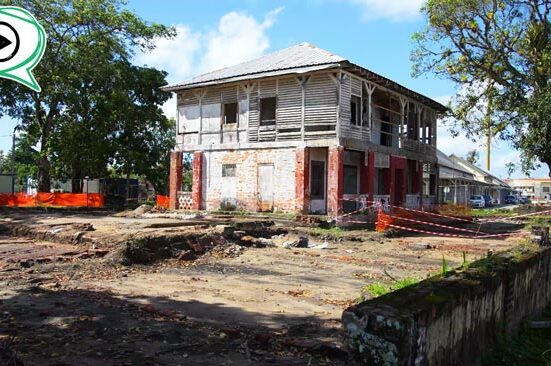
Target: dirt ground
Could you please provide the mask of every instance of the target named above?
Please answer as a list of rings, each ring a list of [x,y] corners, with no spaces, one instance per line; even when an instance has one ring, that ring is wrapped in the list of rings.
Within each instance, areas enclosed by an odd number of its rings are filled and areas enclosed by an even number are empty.
[[[461,265],[465,256],[468,261],[517,245],[519,238],[477,240],[416,235],[391,238],[366,230],[341,231],[316,229],[283,219],[268,219],[270,229],[259,234],[270,237],[259,245],[236,245],[249,241],[259,244],[256,237],[242,237],[267,218],[251,217],[201,217],[146,214],[138,217],[124,217],[103,212],[14,211],[3,211],[0,222],[0,364],[15,352],[24,365],[285,365],[340,365],[351,364],[341,339],[340,317],[343,310],[359,299],[363,287],[375,281],[388,283],[407,277],[423,278],[440,271],[443,256],[450,267]],[[124,265],[117,254],[138,240],[144,237],[160,256],[151,263]],[[284,243],[293,241],[306,234],[313,248],[283,248]],[[236,227],[244,232],[232,232],[227,236],[228,229]]]

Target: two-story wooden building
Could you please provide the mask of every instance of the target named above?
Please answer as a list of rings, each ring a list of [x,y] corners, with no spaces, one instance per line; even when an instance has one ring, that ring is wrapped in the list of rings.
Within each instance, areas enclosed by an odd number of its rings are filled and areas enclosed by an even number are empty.
[[[176,147],[171,156],[170,191],[171,207],[212,210],[234,208],[256,211],[296,211],[306,213],[326,213],[333,215],[354,209],[360,200],[386,200],[395,205],[417,207],[435,202],[437,192],[436,117],[447,108],[437,102],[338,56],[307,43],[302,43],[241,64],[198,76],[184,83],[168,86],[164,90],[176,92],[178,109]],[[193,154],[193,192],[188,196],[181,191],[182,156],[186,153]]]

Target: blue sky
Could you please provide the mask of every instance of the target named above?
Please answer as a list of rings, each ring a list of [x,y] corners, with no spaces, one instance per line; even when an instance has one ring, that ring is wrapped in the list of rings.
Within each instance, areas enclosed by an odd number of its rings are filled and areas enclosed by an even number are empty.
[[[446,102],[457,90],[451,82],[428,75],[415,79],[411,77],[411,66],[409,55],[412,47],[411,35],[424,27],[424,20],[417,11],[424,0],[312,0],[290,1],[255,0],[204,0],[200,1],[178,0],[153,1],[149,0],[128,0],[128,7],[147,20],[176,26],[179,34],[173,41],[159,40],[157,49],[147,54],[136,54],[135,63],[151,65],[166,70],[169,74],[168,79],[170,83],[184,80],[198,74],[251,59],[266,53],[303,42],[309,42],[348,59],[441,102]],[[438,147],[446,153],[463,156],[472,148],[480,150],[480,165],[485,161],[483,141],[473,142],[462,137],[452,138],[445,127],[439,127]],[[510,162],[519,163],[519,154],[503,142],[493,141],[492,172],[501,177],[506,177],[505,163]],[[15,122],[3,118],[0,122],[0,150],[8,150],[11,146],[11,132]],[[167,115],[175,115],[174,100],[163,107]],[[548,171],[545,166],[530,174],[534,177],[547,176]],[[519,171],[512,176],[523,176]]]

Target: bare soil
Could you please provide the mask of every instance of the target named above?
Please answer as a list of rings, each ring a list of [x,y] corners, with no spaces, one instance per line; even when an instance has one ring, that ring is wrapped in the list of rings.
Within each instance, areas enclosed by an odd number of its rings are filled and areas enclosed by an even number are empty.
[[[0,306],[0,343],[15,335],[11,348],[24,365],[345,365],[351,364],[342,342],[341,311],[356,301],[367,284],[375,281],[388,283],[406,277],[424,278],[440,270],[443,256],[451,267],[462,264],[464,256],[470,261],[486,255],[488,251],[500,251],[517,245],[519,238],[478,240],[417,235],[388,238],[370,231],[325,232],[287,220],[264,219],[268,224],[259,226],[259,217],[124,217],[82,212],[5,211],[0,221]],[[124,263],[125,251],[130,242],[147,243],[148,265]],[[310,244],[326,244],[327,248],[283,248],[282,244],[309,233]],[[272,237],[270,246],[250,245],[260,236]],[[254,232],[255,236],[246,240],[243,236]],[[486,231],[507,229],[487,227]]]

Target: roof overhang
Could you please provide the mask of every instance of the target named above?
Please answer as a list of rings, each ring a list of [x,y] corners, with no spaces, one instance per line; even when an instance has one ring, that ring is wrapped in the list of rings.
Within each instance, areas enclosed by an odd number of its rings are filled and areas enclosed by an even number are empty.
[[[403,86],[396,82],[374,72],[347,61],[342,64],[342,69],[366,79],[372,82],[383,86],[397,93],[405,95],[412,99],[430,107],[439,112],[444,113],[448,111],[448,108],[440,103],[432,99]]]

